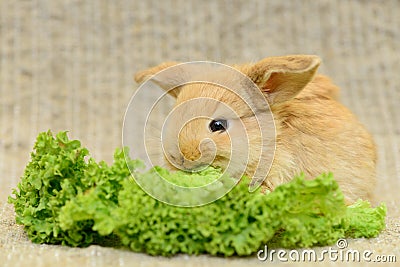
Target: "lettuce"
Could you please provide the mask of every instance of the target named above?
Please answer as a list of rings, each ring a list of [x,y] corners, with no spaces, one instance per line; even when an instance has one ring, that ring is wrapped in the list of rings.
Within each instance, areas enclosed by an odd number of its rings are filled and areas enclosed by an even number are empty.
[[[60,132],[54,137],[50,131],[38,135],[29,163],[17,187],[8,201],[14,205],[17,223],[22,224],[29,238],[36,243],[60,244],[81,247],[96,244],[126,247],[134,251],[168,256],[180,253],[195,254],[207,253],[214,255],[250,255],[266,244],[282,247],[295,248],[334,244],[339,238],[354,237],[376,237],[385,226],[386,208],[384,204],[374,208],[366,201],[360,200],[350,206],[345,205],[343,196],[332,174],[322,174],[313,180],[305,180],[303,176],[294,177],[292,181],[278,187],[272,192],[248,192],[249,178],[245,177],[226,195],[214,202],[203,206],[189,208],[172,206],[157,200],[145,193],[132,177],[130,169],[136,179],[144,182],[153,187],[159,194],[167,191],[164,185],[151,178],[161,173],[170,182],[183,186],[200,186],[216,180],[221,175],[221,170],[209,167],[199,173],[170,172],[157,166],[147,171],[141,170],[144,166],[140,160],[129,159],[127,149],[117,149],[114,155],[114,161],[112,165],[96,161],[88,156],[88,150],[81,147],[80,141],[68,139],[66,132]],[[219,187],[231,187],[233,180],[226,179]],[[214,194],[218,187],[206,190],[203,194]],[[203,197],[197,195],[191,196],[187,197]]]

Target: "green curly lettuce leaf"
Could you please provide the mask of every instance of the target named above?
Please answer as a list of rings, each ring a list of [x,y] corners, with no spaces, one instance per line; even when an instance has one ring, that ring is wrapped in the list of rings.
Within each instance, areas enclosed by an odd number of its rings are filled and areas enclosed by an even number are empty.
[[[379,234],[381,230],[385,228],[385,218],[387,210],[385,205],[383,203],[375,208],[372,208],[370,203],[366,201],[360,199],[353,204],[347,207],[346,212],[344,224],[343,226],[346,230],[346,237],[359,238],[363,237],[368,238],[375,237]]]
[[[266,244],[277,246],[293,248],[333,244],[338,238],[353,237],[375,237],[385,226],[386,208],[384,204],[374,208],[370,206],[369,202],[360,200],[349,207],[345,205],[343,196],[332,174],[323,174],[313,180],[305,180],[303,176],[294,177],[292,181],[277,187],[273,192],[261,193],[259,189],[251,194],[248,190],[249,179],[245,177],[226,195],[214,202],[203,206],[189,208],[172,206],[157,200],[145,193],[136,181],[152,187],[157,194],[167,192],[165,183],[159,183],[153,178],[157,175],[161,175],[174,185],[198,187],[216,181],[221,174],[221,170],[210,167],[196,173],[170,172],[157,166],[147,171],[141,171],[144,165],[140,160],[131,160],[128,156],[127,150],[117,149],[114,155],[114,161],[111,165],[88,158],[88,150],[81,147],[80,141],[69,141],[65,132],[60,132],[54,138],[50,131],[38,135],[30,161],[18,186],[18,190],[13,191],[14,197],[9,197],[9,202],[14,204],[17,222],[24,225],[29,237],[33,242],[82,246],[99,243],[109,245],[123,245],[134,251],[147,253],[153,255],[173,255],[179,253],[195,254],[208,253],[214,255],[250,255]],[[222,188],[231,188],[233,179],[226,179],[198,195],[188,195],[187,197],[207,197]],[[165,197],[174,198],[174,193]],[[131,178],[131,170],[136,179]]]
[[[50,132],[40,133],[34,146],[35,151],[31,155],[31,160],[26,167],[22,178],[18,186],[18,190],[13,190],[14,198],[10,198],[9,201],[14,204],[17,223],[23,224],[29,237],[33,242],[42,243],[56,243],[69,244],[69,240],[75,236],[76,231],[63,231],[60,226],[60,222],[58,216],[60,209],[65,205],[67,201],[86,190],[89,187],[84,183],[83,178],[87,165],[84,159],[88,154],[88,150],[81,147],[80,142],[76,140],[70,141],[65,132],[61,132],[54,138]],[[86,222],[82,222],[79,226],[81,230],[90,233],[91,225]],[[91,243],[92,239],[91,233],[86,242]]]

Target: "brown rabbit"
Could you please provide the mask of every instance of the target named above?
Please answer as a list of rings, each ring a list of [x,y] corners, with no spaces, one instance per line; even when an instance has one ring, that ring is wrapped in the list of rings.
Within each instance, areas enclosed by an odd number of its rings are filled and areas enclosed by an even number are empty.
[[[324,172],[332,172],[343,192],[348,204],[360,198],[371,199],[376,180],[376,150],[372,137],[349,110],[337,101],[339,89],[326,76],[315,75],[321,60],[316,56],[296,55],[294,56],[270,57],[254,64],[236,65],[232,67],[249,77],[256,85],[270,105],[276,130],[276,148],[272,165],[263,185],[272,190],[277,186],[288,181],[296,175],[302,172],[310,179]],[[212,159],[212,165],[226,167],[230,152],[230,138],[224,132],[228,127],[229,121],[216,119],[200,118],[183,126],[178,136],[174,135],[166,141],[172,145],[166,147],[167,158],[173,165],[187,169],[193,169]],[[243,101],[227,89],[211,84],[187,84],[170,91],[169,94],[176,98],[176,106],[186,101],[200,97],[208,97],[221,101],[238,110],[246,128],[249,145],[249,161],[246,167],[246,175],[253,175],[260,159],[261,144],[259,135],[252,131],[256,123],[255,114],[250,112]],[[136,82],[142,83],[156,73],[179,63],[169,62],[135,74]],[[214,115],[219,107],[210,102],[206,107]],[[205,139],[211,139],[216,147],[216,153],[212,154],[212,144],[200,143]],[[196,113],[195,109],[205,110],[204,106],[191,105],[192,110],[185,113]],[[158,83],[166,90],[171,89],[168,83]],[[249,89],[244,84],[241,90]]]

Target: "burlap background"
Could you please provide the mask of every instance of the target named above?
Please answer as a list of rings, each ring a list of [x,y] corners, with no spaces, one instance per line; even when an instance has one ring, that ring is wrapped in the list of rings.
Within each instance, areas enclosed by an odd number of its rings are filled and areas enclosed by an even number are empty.
[[[205,256],[195,257],[180,256],[170,259],[148,256],[125,251],[94,246],[84,249],[32,244],[25,236],[21,227],[15,224],[12,207],[6,203],[7,196],[16,185],[27,161],[36,135],[45,130],[69,130],[72,138],[80,139],[96,159],[111,160],[113,150],[121,144],[121,130],[124,111],[135,86],[132,77],[136,71],[167,60],[189,61],[194,60],[210,60],[227,63],[255,61],[267,56],[300,53],[316,54],[322,57],[323,63],[320,72],[330,75],[342,89],[342,101],[356,113],[374,135],[379,151],[377,202],[384,201],[388,204],[388,228],[379,238],[368,240],[349,240],[349,249],[371,249],[377,254],[395,254],[400,262],[399,192],[400,174],[400,52],[400,1],[172,1],[52,1],[48,0],[26,1],[12,1],[0,0],[0,262],[0,266],[127,266],[131,265],[150,266],[174,266],[178,264],[230,266],[259,263],[255,257],[243,259],[224,259]]]

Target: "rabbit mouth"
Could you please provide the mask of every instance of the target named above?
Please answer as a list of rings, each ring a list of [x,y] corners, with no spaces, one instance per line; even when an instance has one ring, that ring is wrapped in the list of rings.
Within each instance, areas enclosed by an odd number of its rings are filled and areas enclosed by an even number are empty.
[[[203,170],[213,164],[211,160],[207,161],[200,158],[196,160],[193,160],[187,159],[182,156],[179,156],[169,155],[165,157],[165,159],[168,165],[171,165],[174,169],[189,172],[198,172]]]
[[[203,170],[210,166],[218,168],[220,168],[224,171],[229,163],[229,159],[220,156],[216,156],[213,161],[209,162],[202,162],[198,160],[196,161],[184,160],[182,164],[180,165],[182,169],[183,170],[187,172],[198,172]]]
[[[171,154],[165,155],[165,160],[167,164],[171,169],[176,170],[180,170],[188,172],[197,172],[201,171],[210,166],[223,169],[224,171],[228,166],[231,158],[220,155],[216,155],[214,158],[208,157],[200,158],[196,160],[187,159],[181,156],[176,156]]]
[[[203,170],[210,166],[210,164],[206,163],[202,163],[193,165],[190,163],[188,163],[185,161],[182,166],[184,171],[189,172],[198,172]]]

